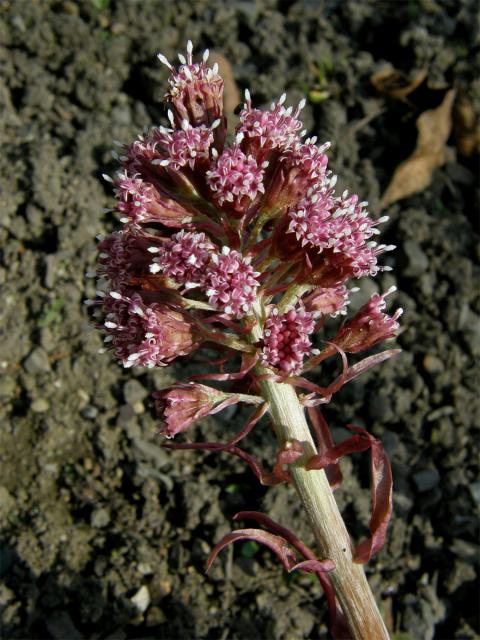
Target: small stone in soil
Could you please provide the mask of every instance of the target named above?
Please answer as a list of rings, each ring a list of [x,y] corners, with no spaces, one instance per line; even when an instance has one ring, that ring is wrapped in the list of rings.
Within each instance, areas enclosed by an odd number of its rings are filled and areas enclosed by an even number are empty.
[[[411,277],[419,276],[428,270],[429,263],[428,258],[421,248],[419,244],[411,240],[408,240],[404,242],[402,249],[406,259],[406,266],[403,271],[403,275]]]
[[[96,510],[92,513],[91,520],[91,526],[95,528],[101,528],[105,527],[109,524],[110,520],[110,515],[107,509],[101,508]]]
[[[48,401],[43,398],[39,398],[39,399],[34,400],[31,405],[31,410],[36,413],[43,413],[47,412],[50,407]]]
[[[131,406],[135,405],[135,404],[144,400],[148,393],[146,390],[137,380],[133,379],[128,381],[124,384],[123,391],[124,397],[127,404]]]
[[[0,398],[8,400],[12,398],[15,394],[16,385],[15,380],[11,377],[6,376],[0,379]]]
[[[147,609],[150,603],[150,596],[148,588],[144,584],[131,599],[131,602],[135,605],[137,609],[140,613],[144,613]]]
[[[36,347],[30,354],[27,358],[24,363],[25,368],[29,373],[34,374],[44,373],[49,372],[51,368],[47,353],[40,347]]]
[[[436,469],[425,469],[418,472],[413,475],[413,479],[419,492],[423,492],[428,491],[434,488],[439,484],[440,476]]]

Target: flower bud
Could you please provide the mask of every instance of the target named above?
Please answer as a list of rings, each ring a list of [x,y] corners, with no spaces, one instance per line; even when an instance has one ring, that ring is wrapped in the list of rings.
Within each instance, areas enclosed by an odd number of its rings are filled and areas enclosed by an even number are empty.
[[[161,434],[171,438],[177,434],[184,431],[199,419],[221,410],[225,407],[237,402],[237,398],[231,394],[225,393],[208,386],[196,383],[185,384],[179,383],[171,387],[154,393],[155,407],[157,414],[165,420],[165,426]]]
[[[224,84],[223,80],[218,74],[218,64],[209,69],[206,64],[208,53],[200,63],[193,63],[191,41],[187,45],[187,58],[181,57],[182,64],[177,70],[168,62],[164,56],[159,55],[159,59],[172,71],[168,81],[170,86],[165,98],[172,108],[175,123],[178,128],[185,119],[194,127],[205,125],[210,126],[220,119],[220,123],[215,132],[215,142],[218,147],[223,148],[226,134],[226,120],[223,114],[223,94]]]
[[[324,316],[336,317],[338,315],[345,315],[347,307],[349,303],[349,291],[344,285],[334,287],[318,287],[309,295],[304,299],[304,303],[307,310],[311,312],[316,312]]]
[[[115,232],[105,237],[98,245],[99,252],[97,275],[107,278],[114,288],[131,285],[136,281],[149,277],[149,264],[151,259],[147,250],[158,240],[153,236],[149,236],[141,232],[134,232],[128,229]]]
[[[116,195],[119,201],[117,205],[118,210],[122,215],[121,221],[136,226],[148,223],[160,223],[168,227],[184,227],[192,222],[194,215],[177,201],[161,193],[151,184],[138,177],[131,178],[125,173],[116,182]]]
[[[201,341],[201,336],[187,313],[175,310],[164,304],[156,303],[145,305],[139,293],[134,293],[130,296],[113,291],[101,299],[105,318],[103,326],[107,333],[105,341],[111,345],[119,359],[125,367],[138,366],[154,367],[168,365],[176,358],[190,353],[198,347]]]
[[[399,330],[398,318],[402,315],[403,311],[400,307],[392,316],[388,316],[384,311],[386,304],[385,297],[397,289],[392,286],[384,295],[374,294],[368,303],[363,306],[354,317],[343,325],[337,334],[333,341],[336,345],[346,352],[355,353],[369,348],[382,341],[395,337]]]

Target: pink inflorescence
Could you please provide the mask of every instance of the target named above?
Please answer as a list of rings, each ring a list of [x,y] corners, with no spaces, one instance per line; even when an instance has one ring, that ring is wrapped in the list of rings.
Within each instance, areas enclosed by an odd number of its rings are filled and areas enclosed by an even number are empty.
[[[129,177],[126,173],[120,177],[116,183],[116,195],[119,201],[117,207],[120,213],[126,216],[125,222],[129,221],[133,224],[139,224],[147,220],[150,205],[155,198],[154,188],[139,177]]]
[[[314,331],[315,325],[313,315],[300,306],[296,309],[292,309],[285,313],[279,314],[277,308],[273,309],[271,314],[266,321],[265,326],[263,343],[262,360],[265,365],[278,369],[282,372],[295,375],[301,371],[304,358],[311,352],[311,343],[309,336]]]
[[[256,278],[259,274],[254,271],[249,259],[244,259],[240,253],[227,247],[223,247],[221,254],[212,254],[210,263],[207,270],[205,282],[207,287],[206,294],[211,305],[220,310],[236,318],[246,315],[250,310],[257,297],[257,290],[259,283]]]
[[[185,55],[179,54],[180,66],[178,70],[162,55],[158,56],[171,72],[167,97],[169,126],[157,126],[122,148],[121,155],[115,155],[122,167],[116,178],[105,177],[113,184],[123,229],[101,240],[98,271],[102,292],[94,303],[101,314],[107,342],[124,365],[162,366],[208,342],[260,358],[263,364],[284,377],[301,372],[303,360],[313,354],[310,334],[324,325],[328,316],[345,315],[353,288],[345,286],[349,280],[390,268],[377,265],[378,256],[394,247],[376,244],[377,225],[387,218],[374,221],[356,195],[335,194],[336,177],[328,170],[327,143],[317,146],[315,137],[305,139],[299,115],[306,101],[302,100],[296,108],[285,106],[285,94],[267,110],[254,108],[248,89],[233,143],[227,144],[227,123],[223,108],[223,84],[216,65],[207,67],[208,51],[200,62],[193,62],[191,41]],[[398,331],[397,313],[392,318],[383,313],[384,298],[380,296],[340,330],[339,341],[353,351]],[[247,336],[255,325],[259,341]],[[261,326],[267,308],[269,318]]]
[[[156,366],[166,366],[174,359],[180,355],[184,355],[192,351],[196,347],[193,328],[191,324],[183,318],[181,314],[159,304],[146,305],[139,294],[134,293],[130,296],[112,290],[104,299],[105,320],[103,325],[107,333],[106,343],[110,342],[118,358],[125,367],[138,366],[145,366],[150,368]]]
[[[213,192],[213,196],[221,207],[225,202],[231,203],[236,210],[242,211],[254,200],[259,193],[264,193],[263,177],[264,169],[258,165],[254,157],[250,155],[245,155],[239,147],[225,149],[217,161],[215,167],[206,173],[206,181]]]
[[[222,115],[223,107],[223,80],[218,74],[218,63],[211,68],[206,65],[209,55],[208,49],[204,52],[202,61],[198,63],[193,62],[192,52],[193,48],[191,41],[188,41],[186,58],[182,53],[178,55],[181,65],[179,69],[175,69],[163,54],[158,55],[160,61],[168,67],[171,72],[169,80],[169,90],[165,97],[172,106],[176,123],[186,119],[194,126],[205,124],[211,124]]]
[[[328,316],[335,317],[338,315],[346,315],[348,306],[350,301],[349,298],[350,293],[358,291],[358,288],[347,289],[346,285],[341,285],[333,287],[317,287],[311,295],[307,297],[304,301],[307,309],[316,312],[322,316]]]
[[[183,120],[181,129],[172,130],[164,128],[159,128],[153,132],[153,138],[157,145],[158,150],[162,152],[163,157],[154,160],[152,164],[157,164],[161,166],[167,166],[177,170],[183,167],[187,166],[193,169],[196,163],[209,160],[210,150],[213,140],[213,136],[212,129],[203,125],[196,127],[192,127],[187,120]]]
[[[368,275],[374,275],[378,272],[377,258],[379,254],[394,248],[393,246],[379,245],[374,241],[368,241],[372,236],[379,234],[376,225],[386,220],[382,218],[375,222],[368,215],[365,202],[358,202],[358,196],[354,195],[349,196],[346,192],[339,198],[335,197],[329,183],[327,183],[327,188],[315,190],[304,198],[298,205],[289,211],[290,224],[287,231],[294,233],[301,245],[314,249],[320,253],[326,249],[330,249],[348,259],[352,266],[355,277],[360,277]]]
[[[160,273],[183,285],[198,286],[204,283],[206,267],[216,249],[215,245],[202,233],[186,232],[182,230],[175,234],[160,247],[153,246],[149,248],[150,252],[156,255],[150,266],[150,272],[154,274]]]
[[[147,249],[155,239],[133,233],[128,230],[122,230],[113,233],[101,240],[98,246],[99,252],[97,275],[109,280],[113,287],[121,287],[130,284],[132,278],[141,278],[147,275],[150,261],[148,257]]]
[[[305,103],[303,99],[294,112],[292,107],[287,108],[283,107],[287,94],[282,95],[278,102],[271,105],[271,109],[266,111],[252,108],[250,95],[247,90],[245,106],[240,115],[240,122],[236,131],[242,133],[245,139],[245,146],[250,149],[277,149],[286,150],[299,140],[298,133],[302,128],[302,124],[298,116]]]
[[[334,341],[337,345],[341,347],[344,351],[354,353],[370,348],[379,342],[387,340],[396,336],[400,328],[397,321],[404,311],[399,307],[391,317],[385,313],[386,303],[385,298],[396,290],[396,286],[392,286],[388,291],[381,295],[375,293],[370,300],[359,310],[357,314],[343,325],[337,335]]]

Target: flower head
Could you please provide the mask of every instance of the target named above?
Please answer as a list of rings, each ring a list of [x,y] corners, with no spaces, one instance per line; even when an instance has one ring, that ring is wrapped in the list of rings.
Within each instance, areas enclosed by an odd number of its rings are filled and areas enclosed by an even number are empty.
[[[349,196],[346,192],[339,198],[334,196],[333,190],[330,186],[325,189],[319,189],[308,195],[295,207],[288,212],[290,222],[288,232],[293,233],[302,246],[320,253],[330,249],[332,254],[338,254],[345,267],[347,262],[353,275],[357,277],[377,274],[377,256],[381,253],[395,248],[387,245],[378,245],[373,241],[367,240],[378,233],[376,225],[384,221],[384,217],[374,222],[368,215],[365,202],[359,203],[356,195]]]
[[[298,133],[302,128],[302,124],[298,116],[305,103],[303,99],[294,111],[292,107],[287,108],[283,107],[287,94],[282,95],[277,103],[272,103],[270,110],[263,110],[252,108],[252,104],[250,94],[247,89],[245,93],[245,102],[244,107],[240,114],[240,122],[237,128],[237,132],[243,134],[243,146],[248,152],[253,154],[259,160],[265,160],[265,151],[276,149],[284,152],[300,139]]]
[[[304,300],[307,310],[318,313],[322,316],[328,316],[335,317],[338,315],[345,315],[347,312],[347,307],[349,303],[349,291],[346,286],[341,285],[334,287],[318,287]]]
[[[223,116],[223,80],[218,74],[218,65],[214,64],[212,68],[207,67],[209,52],[205,51],[202,61],[198,63],[193,63],[192,53],[193,49],[191,41],[187,42],[187,56],[179,55],[181,66],[176,70],[163,55],[159,54],[159,60],[170,69],[171,75],[168,81],[170,86],[165,98],[171,104],[177,126],[185,119],[189,121],[192,126],[209,125]]]
[[[148,273],[149,261],[147,249],[156,241],[156,237],[138,233],[133,233],[128,230],[122,230],[110,234],[101,240],[98,246],[99,252],[97,275],[109,280],[112,287],[119,287],[132,284],[134,280],[146,277]]]
[[[309,336],[314,330],[315,324],[313,315],[305,310],[302,306],[292,309],[280,315],[275,307],[266,321],[264,329],[263,348],[261,357],[264,364],[289,374],[298,374],[301,370],[304,357],[310,353],[312,344]]]
[[[190,427],[196,421],[208,415],[213,414],[232,404],[236,403],[238,399],[231,394],[225,393],[208,386],[196,383],[182,384],[180,383],[153,394],[157,414],[163,418],[165,426],[161,433],[167,437],[171,438]]]
[[[180,129],[169,129],[161,127],[152,132],[152,138],[155,142],[158,150],[162,152],[161,156],[153,161],[153,164],[171,168],[175,170],[188,166],[191,169],[200,162],[209,160],[210,152],[210,148],[213,142],[213,136],[212,129],[204,125],[192,127],[187,119],[183,119]]]
[[[199,286],[204,282],[206,265],[210,260],[212,252],[217,248],[203,233],[181,232],[175,234],[160,247],[153,246],[148,249],[156,255],[150,267],[150,273],[160,273],[174,280],[180,284],[192,286]]]
[[[160,223],[166,226],[177,227],[188,225],[193,219],[192,213],[177,201],[161,193],[151,183],[140,178],[137,174],[131,177],[126,172],[119,176],[115,182],[116,188],[115,192],[118,199],[117,209],[122,215],[121,222],[138,227],[143,224],[150,223]]]
[[[212,254],[210,263],[207,269],[205,281],[209,303],[216,308],[236,318],[247,315],[256,299],[256,293],[259,283],[256,278],[259,274],[255,272],[248,258],[243,258],[240,253],[227,247],[223,247],[221,254]]]
[[[112,181],[124,228],[101,242],[98,273],[113,291],[102,299],[107,338],[124,365],[162,366],[208,342],[228,351],[246,353],[285,376],[300,374],[304,358],[312,353],[311,333],[325,324],[328,316],[345,315],[349,299],[348,279],[377,274],[383,267],[378,264],[378,256],[394,247],[375,243],[379,222],[368,215],[367,204],[347,192],[336,194],[336,178],[328,168],[327,150],[330,144],[316,145],[316,137],[306,138],[299,118],[304,99],[294,108],[285,106],[285,94],[267,110],[255,108],[247,90],[234,141],[226,145],[226,119],[223,113],[223,84],[216,66],[207,67],[208,51],[200,62],[194,62],[190,41],[177,69],[161,54],[159,58],[169,68],[168,113],[169,127],[157,126],[125,148],[118,158],[124,170]],[[384,296],[377,296],[341,329],[336,339],[345,350],[357,351],[395,333],[399,312],[391,318],[384,314]],[[266,311],[269,315],[263,327],[260,322]],[[256,327],[255,340],[246,335]]]
[[[380,342],[394,337],[398,332],[400,327],[397,321],[404,311],[399,307],[392,317],[384,313],[386,305],[385,298],[397,289],[392,286],[384,295],[374,294],[368,303],[365,304],[351,320],[347,321],[340,329],[333,341],[336,345],[346,352],[355,353],[369,348]]]
[[[178,357],[192,352],[200,344],[200,337],[193,324],[186,315],[161,304],[144,304],[140,295],[136,293],[128,295],[112,291],[102,299],[105,318],[102,328],[107,332],[106,342],[111,344],[118,358],[125,367],[138,366],[152,367],[157,366],[166,366]]]
[[[264,168],[258,166],[253,156],[244,154],[238,146],[231,148],[225,149],[218,159],[214,167],[206,173],[206,181],[213,193],[213,196],[221,207],[224,203],[231,204],[234,210],[242,213],[259,194],[266,192],[263,183]]]

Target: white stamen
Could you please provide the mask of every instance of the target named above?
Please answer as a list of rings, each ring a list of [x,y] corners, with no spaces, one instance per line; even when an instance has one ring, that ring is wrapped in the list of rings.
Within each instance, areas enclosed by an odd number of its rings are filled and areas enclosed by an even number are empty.
[[[172,66],[166,57],[161,53],[160,52],[157,56],[160,62],[166,66],[171,70],[173,70],[173,68]]]

